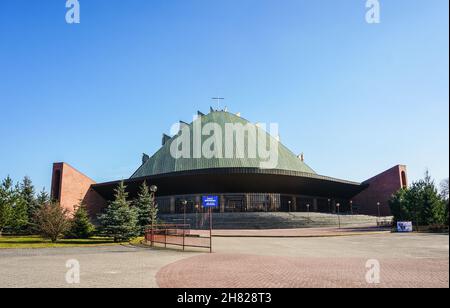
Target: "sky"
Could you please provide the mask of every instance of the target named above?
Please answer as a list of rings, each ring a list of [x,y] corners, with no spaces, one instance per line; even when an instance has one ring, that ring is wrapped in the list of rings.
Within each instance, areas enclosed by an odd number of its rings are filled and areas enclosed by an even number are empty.
[[[0,179],[9,175],[17,181],[27,174],[33,181],[37,190],[50,187],[52,162],[66,162],[98,182],[126,179],[140,166],[142,153],[153,154],[160,146],[162,133],[169,133],[171,125],[181,120],[190,121],[197,110],[208,112],[212,96],[226,97],[223,106],[253,122],[279,123],[281,141],[296,154],[304,151],[306,162],[319,174],[355,181],[363,181],[397,164],[407,164],[411,181],[421,178],[427,168],[438,182],[449,176],[449,0],[381,0],[381,19],[379,24],[368,24],[365,19],[366,9],[364,0],[80,0],[80,24],[67,24],[65,0],[1,0],[0,8]]]

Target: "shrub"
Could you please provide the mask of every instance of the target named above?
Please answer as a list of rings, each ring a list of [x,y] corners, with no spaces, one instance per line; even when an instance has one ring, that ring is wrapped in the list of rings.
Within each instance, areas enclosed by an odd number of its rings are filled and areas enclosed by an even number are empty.
[[[70,226],[70,222],[68,214],[68,211],[60,206],[59,203],[53,202],[49,202],[41,207],[37,212],[35,220],[37,225],[37,229],[39,233],[42,237],[50,239],[53,242],[55,242],[61,237],[69,230]]]

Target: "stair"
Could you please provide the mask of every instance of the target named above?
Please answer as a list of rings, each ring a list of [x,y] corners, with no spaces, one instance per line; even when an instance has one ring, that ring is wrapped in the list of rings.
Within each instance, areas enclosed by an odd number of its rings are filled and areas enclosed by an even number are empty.
[[[273,213],[213,213],[213,225],[214,229],[282,229],[305,228],[338,227],[338,216],[334,214],[312,213],[287,213],[275,212]],[[372,226],[376,226],[379,219],[373,216],[359,215],[340,215],[339,217],[342,227]],[[186,214],[186,223],[190,225],[192,229],[209,229],[209,220],[205,218],[202,225],[201,220],[201,214]],[[170,215],[161,215],[160,218],[164,223],[175,224],[183,224],[183,214],[172,214]],[[390,218],[381,218],[385,220]]]

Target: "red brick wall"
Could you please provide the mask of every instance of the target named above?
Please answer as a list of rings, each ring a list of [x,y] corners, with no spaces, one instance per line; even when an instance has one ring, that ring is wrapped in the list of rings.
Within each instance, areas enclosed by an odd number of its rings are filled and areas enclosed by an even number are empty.
[[[353,198],[354,206],[359,207],[359,214],[374,215],[378,215],[378,209],[377,202],[380,202],[380,212],[382,216],[387,216],[391,215],[388,202],[392,195],[401,188],[408,185],[407,174],[407,170],[406,166],[398,165],[364,182],[364,184],[369,184],[368,188]],[[402,179],[402,174],[404,171],[404,179]]]
[[[106,201],[99,195],[91,189],[91,185],[96,183],[94,181],[66,163],[55,163],[53,166],[51,193],[52,198],[58,201],[62,207],[68,209],[70,213],[73,213],[74,209],[80,202],[82,200],[87,207],[91,217],[95,218],[97,213],[106,205]],[[61,177],[57,177],[59,173]]]

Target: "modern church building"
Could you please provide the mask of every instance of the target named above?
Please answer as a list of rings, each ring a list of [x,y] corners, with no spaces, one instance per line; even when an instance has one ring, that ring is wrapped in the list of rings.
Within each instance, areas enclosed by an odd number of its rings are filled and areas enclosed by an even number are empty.
[[[212,110],[209,114],[198,113],[198,117],[191,123],[180,122],[179,132],[172,137],[163,135],[161,148],[152,156],[143,155],[142,163],[125,183],[131,199],[136,197],[142,182],[159,187],[156,195],[160,214],[174,214],[186,212],[191,213],[202,212],[202,196],[216,196],[220,205],[214,210],[218,213],[281,212],[294,212],[349,213],[386,216],[390,214],[388,204],[391,195],[401,188],[407,186],[406,166],[398,165],[362,183],[354,182],[317,174],[312,168],[305,163],[303,154],[297,156],[282,144],[277,137],[271,135],[260,125],[251,123],[240,116],[223,110]],[[52,197],[60,202],[61,206],[71,210],[82,200],[87,206],[91,215],[95,217],[114,197],[114,190],[120,181],[101,183],[95,182],[66,163],[54,163],[51,190]]]

